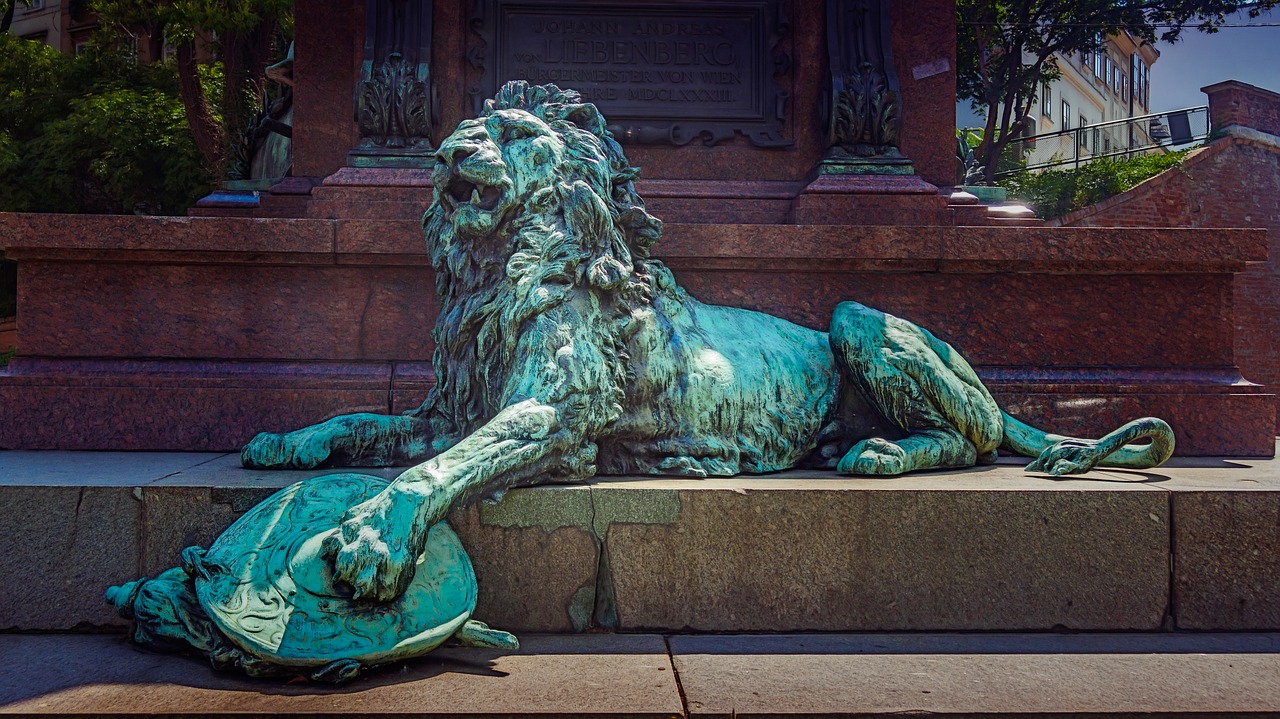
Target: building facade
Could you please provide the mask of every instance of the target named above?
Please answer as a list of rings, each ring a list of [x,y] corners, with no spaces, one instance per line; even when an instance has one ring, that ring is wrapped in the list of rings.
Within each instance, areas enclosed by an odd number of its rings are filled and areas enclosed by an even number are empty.
[[[18,3],[10,31],[15,36],[48,44],[67,54],[77,53],[86,46],[97,26],[97,18],[88,8],[88,3],[83,0],[29,0],[29,4]]]
[[[1040,139],[1027,147],[1027,164],[1032,166],[1057,160],[1086,159],[1126,152],[1129,148],[1147,147],[1153,144],[1150,123],[1115,122],[1150,114],[1150,69],[1160,55],[1156,48],[1124,32],[1105,38],[1096,51],[1053,56],[1062,74],[1058,80],[1040,86],[1037,105],[1032,112],[1034,123],[1029,133],[1037,136],[1066,131],[1074,131],[1067,135]]]
[[[24,4],[20,0],[15,12],[10,31],[14,36],[45,43],[65,54],[78,54],[88,46],[99,25],[99,17],[90,9],[87,0],[29,0],[30,4]],[[172,51],[171,47],[165,45],[159,37],[154,38],[145,32],[139,32],[132,38],[139,62],[154,62],[168,57]],[[197,55],[203,61],[208,55],[208,43],[200,42]]]

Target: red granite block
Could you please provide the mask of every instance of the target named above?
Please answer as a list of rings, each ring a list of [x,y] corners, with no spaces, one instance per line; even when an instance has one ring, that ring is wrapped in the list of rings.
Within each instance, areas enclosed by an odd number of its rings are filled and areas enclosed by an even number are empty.
[[[314,200],[307,205],[307,217],[333,219],[402,220],[420,222],[427,205],[419,201],[408,202],[400,201],[379,201],[343,199],[339,200]]]
[[[354,119],[354,91],[361,54],[365,23],[362,0],[309,0],[300,6],[295,18],[295,34],[293,148],[293,175],[324,178],[345,163],[346,154],[357,142],[358,134]]]
[[[84,215],[0,213],[0,247],[18,250],[29,248],[63,248],[81,250],[132,250],[193,252],[298,253],[329,253],[333,251],[334,229],[331,223],[307,219],[167,217],[122,215]]]
[[[642,180],[636,181],[636,189],[645,200],[648,211],[666,223],[779,224],[789,222],[791,200],[802,187],[802,183],[786,182],[723,180]]]
[[[1210,387],[1188,384],[1177,390],[1155,387],[1117,392],[1104,386],[1053,388],[1026,385],[1012,386],[988,382],[993,395],[1003,408],[1013,416],[1054,432],[1080,437],[1096,437],[1138,417],[1157,416],[1169,422],[1176,435],[1176,454],[1182,456],[1273,457],[1275,452],[1275,395],[1258,386]]]
[[[436,377],[430,363],[397,362],[393,368],[391,394],[392,413],[404,413],[418,408],[426,400],[429,391],[436,385]]]
[[[673,222],[710,224],[727,223],[780,224],[789,221],[791,210],[791,200],[761,199],[684,198],[666,197],[645,197],[646,207],[651,214],[664,220]]]
[[[1149,270],[1157,272],[1242,271],[1246,262],[1265,260],[1267,255],[1267,236],[1265,230],[1241,229],[1200,230],[1171,228],[1081,228],[1044,227],[1035,229],[988,227],[965,227],[945,230],[943,259],[950,264],[972,271],[1007,271],[1014,268],[1024,272],[1042,269],[1087,271],[1091,268],[1130,272]]]
[[[323,179],[320,187],[312,192],[331,192],[336,187],[363,188],[430,188],[432,184],[433,169],[427,168],[344,167],[343,167]]]
[[[942,242],[941,228],[889,226],[872,227],[797,225],[670,224],[665,226],[663,239],[653,249],[654,256],[665,261],[673,267],[692,268],[772,271],[806,269],[826,271],[874,268],[936,270]],[[753,292],[753,282],[749,279],[741,286],[744,291]]]
[[[921,324],[952,345],[974,364],[1031,367],[1233,367],[1230,275],[1060,275],[1010,274],[998,276],[920,272],[844,272],[683,269],[672,262],[678,282],[703,302],[740,306],[771,313],[809,327],[825,330],[836,303],[853,300]]]
[[[20,263],[19,331],[24,355],[59,357],[173,357],[247,359],[346,360],[426,359],[434,347],[429,335],[436,311],[431,275],[421,267],[320,267],[232,264],[209,265],[48,262],[29,261]]]
[[[0,353],[4,353],[13,349],[16,345],[17,334],[16,327],[16,319],[11,317],[0,319]]]
[[[236,451],[258,431],[294,429],[344,412],[388,412],[389,364],[283,363],[161,361],[62,360],[18,358],[0,373],[0,449]]]
[[[336,252],[356,256],[360,262],[366,263],[381,255],[396,255],[403,263],[426,264],[428,260],[425,250],[425,242],[420,220],[368,220],[347,219],[336,222]]]
[[[901,137],[901,152],[912,160],[917,174],[926,181],[939,186],[953,186],[956,178],[955,141],[956,67],[955,0],[914,0],[914,2],[891,2],[892,36],[896,72],[899,80],[904,120]]]

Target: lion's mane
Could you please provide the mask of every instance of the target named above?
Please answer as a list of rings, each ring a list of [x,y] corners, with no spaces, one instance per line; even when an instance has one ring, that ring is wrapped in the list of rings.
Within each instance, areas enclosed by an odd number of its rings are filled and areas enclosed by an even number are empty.
[[[619,415],[628,373],[624,345],[632,315],[653,301],[654,293],[676,291],[668,270],[650,257],[650,248],[661,238],[662,222],[648,214],[633,184],[639,169],[631,166],[594,105],[582,102],[578,93],[551,85],[535,86],[517,80],[506,85],[485,106],[481,118],[503,109],[522,109],[547,123],[565,148],[564,160],[548,186],[537,188],[527,203],[513,211],[490,238],[467,238],[456,231],[439,200],[440,186],[435,187],[436,199],[424,217],[424,229],[442,308],[433,335],[437,345],[433,359],[438,384],[422,408],[433,420],[438,451],[476,429],[500,410],[524,327],[531,318],[556,309],[584,290],[593,294],[599,316],[575,324],[571,331],[600,348],[606,362],[600,386],[579,389],[593,406],[580,409],[598,413],[604,403],[606,415],[589,424],[609,423]]]

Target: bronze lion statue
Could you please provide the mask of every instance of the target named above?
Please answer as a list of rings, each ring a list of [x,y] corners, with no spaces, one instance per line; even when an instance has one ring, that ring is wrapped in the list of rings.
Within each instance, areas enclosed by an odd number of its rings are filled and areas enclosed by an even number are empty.
[[[612,474],[732,475],[805,467],[879,476],[992,462],[999,447],[1037,458],[1028,468],[1058,475],[1105,466],[1153,467],[1171,456],[1175,439],[1168,425],[1159,419],[1139,419],[1096,441],[1048,435],[1003,413],[964,358],[924,328],[851,301],[838,305],[827,334],[758,312],[701,303],[683,290],[650,251],[662,236],[662,222],[648,214],[632,183],[639,171],[630,165],[598,110],[573,91],[515,81],[503,87],[478,118],[462,122],[436,152],[433,203],[424,217],[425,236],[442,305],[434,331],[437,384],[420,408],[404,416],[351,414],[285,434],[259,434],[241,452],[244,466],[259,468],[412,465],[381,494],[347,510],[341,530],[325,547],[339,579],[353,586],[356,596],[386,601],[406,587],[429,529],[452,508],[514,487]]]

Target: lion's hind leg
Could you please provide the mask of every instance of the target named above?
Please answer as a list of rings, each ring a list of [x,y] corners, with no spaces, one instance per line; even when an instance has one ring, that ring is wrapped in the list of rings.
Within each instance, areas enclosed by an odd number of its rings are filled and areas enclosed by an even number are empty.
[[[362,413],[334,417],[324,422],[287,433],[259,433],[241,451],[242,466],[257,469],[308,469],[330,466],[407,466],[425,460],[431,451],[427,420],[412,416],[396,416]]]
[[[1000,410],[966,361],[948,345],[913,323],[848,301],[838,306],[833,317],[830,338],[835,359],[845,377],[892,423],[909,434],[898,441],[875,437],[861,440],[848,451],[838,465],[838,472],[887,476],[923,469],[965,467],[992,460],[1003,435]]]

